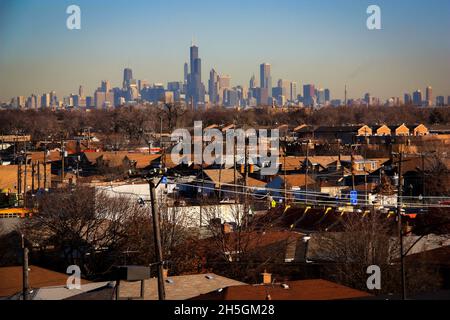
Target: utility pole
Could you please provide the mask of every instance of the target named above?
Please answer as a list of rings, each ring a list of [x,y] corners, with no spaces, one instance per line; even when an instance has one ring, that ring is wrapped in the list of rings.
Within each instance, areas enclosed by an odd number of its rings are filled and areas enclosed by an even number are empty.
[[[62,164],[61,175],[61,182],[63,185],[64,181],[64,172],[65,158],[65,154],[64,141],[65,140],[61,139],[61,160]]]
[[[351,154],[351,166],[352,182],[352,190],[355,190],[355,172],[354,168],[355,164],[354,157],[354,152],[352,147]]]
[[[235,129],[233,129],[233,157],[234,175],[234,188],[235,204],[237,204],[237,182],[236,169],[237,171],[236,159],[237,145],[236,147],[237,142],[236,140]]]
[[[33,162],[31,163],[32,169],[32,185],[31,187],[32,191],[32,195],[34,194],[35,188],[35,162]]]
[[[29,252],[28,248],[25,247],[24,235],[22,233],[22,239],[23,259],[22,270],[23,280],[22,278],[23,291],[22,289],[23,300],[29,300],[29,271],[28,256]]]
[[[249,169],[248,154],[248,147],[249,141],[246,134],[245,135],[245,140],[244,138],[245,143],[244,154],[245,154],[244,169],[244,217],[243,222],[245,226],[248,220],[249,210],[248,200],[247,185]]]
[[[38,161],[37,164],[37,180],[38,188],[37,187],[38,191],[41,187],[41,183],[40,170],[40,161]]]
[[[158,294],[159,300],[165,300],[165,293],[163,269],[163,261],[161,239],[160,224],[159,217],[159,213],[156,208],[156,196],[155,191],[156,187],[154,183],[150,177],[146,180],[148,180],[150,191],[151,209],[153,228],[155,247],[155,257],[156,255],[158,270],[157,268],[158,286]]]
[[[202,214],[203,216],[203,203],[204,183],[204,160],[203,156],[204,144],[204,134],[203,129],[202,127],[201,140],[201,185],[200,204],[200,228],[202,227],[203,219]]]
[[[307,140],[306,151],[306,163],[305,180],[304,184],[305,194],[305,205],[307,205],[308,201],[308,184],[309,166],[309,148],[310,140]]]
[[[286,140],[287,138],[285,137],[284,153],[284,188],[284,198],[285,208],[287,205],[287,184],[286,180],[287,172],[286,163],[286,159],[287,145],[286,147],[287,140]]]
[[[43,163],[44,167],[44,190],[47,189],[47,145],[45,145],[44,156],[44,165]]]
[[[27,173],[28,175],[27,168],[27,159],[26,146],[25,148],[25,161],[24,178],[24,186],[23,190],[24,198],[24,202],[26,205],[27,193]]]
[[[17,168],[17,194],[19,195],[21,192],[21,173],[22,175],[21,170],[21,162],[19,162]]]
[[[422,204],[425,204],[425,154],[423,153],[421,154],[422,170]]]
[[[402,298],[402,300],[406,300],[406,284],[405,263],[405,259],[403,246],[402,213],[402,203],[403,181],[402,165],[403,159],[403,153],[401,150],[399,157],[398,173],[399,177],[398,187],[397,206],[397,212],[398,232],[400,245],[401,273]]]

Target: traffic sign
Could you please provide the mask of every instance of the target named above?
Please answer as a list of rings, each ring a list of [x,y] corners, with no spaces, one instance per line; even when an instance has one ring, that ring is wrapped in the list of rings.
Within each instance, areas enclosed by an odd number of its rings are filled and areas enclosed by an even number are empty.
[[[358,203],[358,195],[357,191],[353,190],[350,193],[350,201],[351,205],[357,205]]]

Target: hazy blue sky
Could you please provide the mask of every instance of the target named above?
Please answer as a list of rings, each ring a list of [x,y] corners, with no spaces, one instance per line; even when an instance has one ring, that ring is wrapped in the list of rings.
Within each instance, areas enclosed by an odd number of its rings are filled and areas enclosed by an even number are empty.
[[[59,96],[77,92],[78,85],[83,84],[90,95],[104,78],[110,80],[113,86],[121,85],[123,68],[129,66],[133,68],[135,78],[157,83],[183,79],[183,63],[188,60],[190,42],[194,35],[199,47],[203,65],[203,81],[206,85],[210,69],[214,67],[218,72],[231,75],[233,85],[242,84],[248,86],[248,80],[254,72],[258,76],[258,65],[263,62],[271,63],[273,82],[280,78],[297,81],[301,85],[308,83],[330,88],[333,96],[342,98],[345,82],[349,87],[349,96],[359,97],[368,91],[379,97],[402,96],[404,92],[432,85],[436,94],[450,95],[450,0],[280,0],[276,1],[254,0],[201,1],[197,0],[144,1],[138,0],[0,0],[0,100],[8,100],[13,96],[56,90]],[[71,4],[80,5],[82,12],[82,30],[72,32],[66,28],[66,7]],[[366,10],[369,4],[378,4],[382,10],[382,31],[369,31],[366,27]]]

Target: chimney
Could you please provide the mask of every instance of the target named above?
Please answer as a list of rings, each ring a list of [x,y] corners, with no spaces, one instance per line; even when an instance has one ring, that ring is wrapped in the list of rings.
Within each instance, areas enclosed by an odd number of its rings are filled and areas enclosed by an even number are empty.
[[[232,232],[232,226],[229,224],[228,223],[224,223],[223,228],[223,232],[224,234],[228,234]]]
[[[265,269],[263,273],[261,273],[262,279],[262,283],[265,284],[271,284],[272,282],[272,275],[271,273],[267,273]]]
[[[167,279],[168,278],[168,274],[169,270],[168,268],[164,268],[163,271],[163,279]]]

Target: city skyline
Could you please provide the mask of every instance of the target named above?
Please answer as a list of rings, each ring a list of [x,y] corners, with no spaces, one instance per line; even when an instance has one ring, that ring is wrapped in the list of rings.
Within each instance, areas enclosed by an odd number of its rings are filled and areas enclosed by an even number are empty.
[[[57,4],[45,1],[3,1],[1,5],[0,39],[4,45],[0,51],[0,101],[9,101],[12,97],[55,91],[62,97],[76,92],[80,84],[89,92],[94,92],[100,81],[106,79],[119,86],[122,81],[121,71],[126,67],[133,68],[135,79],[145,79],[150,83],[164,83],[183,80],[183,63],[190,61],[185,49],[193,35],[197,45],[202,47],[202,78],[206,88],[211,68],[232,78],[232,86],[247,85],[253,73],[258,80],[260,63],[270,63],[273,85],[279,78],[297,82],[299,93],[304,84],[314,84],[318,87],[329,88],[337,98],[344,99],[344,84],[348,85],[348,97],[363,97],[366,92],[383,99],[402,97],[404,93],[431,85],[435,95],[447,95],[450,88],[449,66],[450,43],[445,31],[450,28],[450,4],[437,0],[425,3],[418,1],[376,1],[382,10],[383,29],[371,32],[365,28],[367,0],[357,4],[344,0],[337,5],[332,1],[282,1],[276,6],[266,1],[250,2],[242,5],[233,13],[234,1],[225,6],[198,1],[190,4],[174,1],[170,7],[162,3],[149,4],[138,1],[131,7],[127,7],[131,14],[123,15],[123,3],[110,3],[101,11],[103,0],[89,2],[77,1],[82,11],[82,30],[70,31],[65,28],[67,0]],[[275,21],[282,17],[283,25],[264,28],[264,21]],[[144,9],[152,10],[151,23],[146,22]],[[170,8],[179,8],[172,16]],[[215,19],[223,24],[212,23]]]

